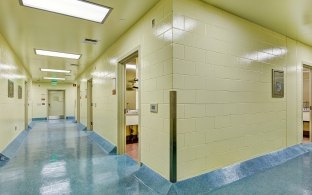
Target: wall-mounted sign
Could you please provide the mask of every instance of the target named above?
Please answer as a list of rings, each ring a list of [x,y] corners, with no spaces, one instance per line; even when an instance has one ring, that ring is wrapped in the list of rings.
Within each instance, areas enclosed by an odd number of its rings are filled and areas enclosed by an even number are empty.
[[[58,82],[57,80],[51,80],[51,86],[57,86]]]
[[[275,98],[283,98],[284,96],[284,71],[278,70],[276,70],[272,69],[272,97]]]
[[[18,99],[22,99],[22,88],[19,84],[18,89]]]
[[[10,80],[8,80],[8,97],[10,98],[14,98],[14,82]]]

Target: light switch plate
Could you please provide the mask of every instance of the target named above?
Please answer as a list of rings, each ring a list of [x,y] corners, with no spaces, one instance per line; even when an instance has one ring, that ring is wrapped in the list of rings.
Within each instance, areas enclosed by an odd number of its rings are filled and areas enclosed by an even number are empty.
[[[150,112],[154,113],[158,113],[158,104],[150,104]]]

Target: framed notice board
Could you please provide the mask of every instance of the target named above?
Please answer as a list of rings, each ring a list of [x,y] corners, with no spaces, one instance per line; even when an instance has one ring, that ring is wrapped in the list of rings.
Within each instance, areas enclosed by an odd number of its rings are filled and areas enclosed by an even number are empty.
[[[18,89],[18,99],[22,99],[22,88],[19,84]]]
[[[278,70],[274,70],[273,68],[272,73],[272,97],[275,98],[283,98],[284,96],[284,71]]]
[[[14,98],[14,82],[10,80],[8,80],[8,97],[10,98]]]

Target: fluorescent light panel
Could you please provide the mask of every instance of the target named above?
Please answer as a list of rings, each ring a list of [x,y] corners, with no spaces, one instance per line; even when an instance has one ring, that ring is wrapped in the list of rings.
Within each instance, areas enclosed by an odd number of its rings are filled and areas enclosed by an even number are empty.
[[[49,77],[44,77],[45,80],[65,80],[65,78]]]
[[[78,59],[82,56],[79,54],[73,54],[60,52],[52,51],[45,50],[35,49],[35,53],[38,55],[48,56],[55,57],[65,58],[74,59]]]
[[[101,23],[103,23],[106,17],[110,12],[111,8],[96,4],[87,1],[77,0],[21,0],[21,4],[25,6],[39,9],[52,12],[70,16],[79,18],[96,22]]]
[[[69,73],[72,71],[68,70],[63,70],[53,69],[49,69],[41,68],[40,70],[44,72],[50,72],[65,73]]]

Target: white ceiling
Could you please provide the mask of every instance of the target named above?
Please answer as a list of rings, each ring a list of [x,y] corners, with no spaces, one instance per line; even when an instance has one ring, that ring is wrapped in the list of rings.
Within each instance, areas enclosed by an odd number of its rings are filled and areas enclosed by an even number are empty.
[[[311,10],[312,6],[312,0],[231,0],[203,0],[203,1],[229,12],[253,22],[273,30],[289,37],[295,39],[312,46],[312,14]]]
[[[88,66],[92,64],[101,53],[113,43],[128,29],[160,0],[91,0],[92,2],[104,5],[113,8],[111,13],[103,24],[93,22],[31,8],[19,5],[19,0],[0,0],[0,32],[8,42],[26,67],[30,72],[34,81],[39,81],[45,76],[60,76],[64,77],[64,74],[47,73],[43,73],[38,69],[43,68],[66,69],[72,70],[71,76],[65,77],[69,82],[73,82],[76,76],[84,70]],[[83,54],[79,60],[71,60],[58,58],[39,56],[34,54],[34,48],[72,53]],[[88,45],[81,42],[86,38],[96,39],[100,41],[97,45]],[[78,64],[79,66],[71,66],[71,64]]]
[[[66,77],[70,82],[74,81],[76,76],[99,57],[101,53],[111,45],[115,41],[141,17],[160,0],[91,0],[93,2],[114,8],[112,12],[107,19],[104,24],[100,24],[88,21],[53,13],[20,6],[19,0],[0,0],[0,32],[10,44],[22,62],[31,73],[35,81],[41,80],[43,76],[65,76],[55,74],[39,72],[39,68],[45,68],[68,69],[72,70],[72,76]],[[208,3],[234,14],[280,33],[312,46],[312,0],[237,0],[233,1],[225,0],[202,0]],[[81,60],[66,60],[66,59],[37,56],[34,53],[34,48],[82,54]],[[96,45],[87,45],[81,42],[86,38],[96,39],[100,42]],[[69,64],[79,64],[78,68]]]

